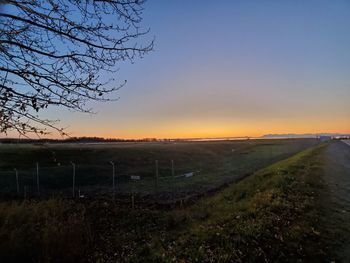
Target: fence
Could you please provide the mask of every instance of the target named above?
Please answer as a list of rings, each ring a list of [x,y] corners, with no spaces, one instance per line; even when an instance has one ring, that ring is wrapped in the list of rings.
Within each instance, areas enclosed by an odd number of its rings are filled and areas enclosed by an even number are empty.
[[[85,159],[81,150],[64,149],[59,159],[64,161],[58,162],[53,151],[40,151],[30,156],[32,149],[20,158],[10,157],[0,165],[0,192],[11,196],[28,197],[36,196],[45,197],[56,195],[78,198],[79,197],[96,198],[100,197],[111,198],[120,198],[133,196],[155,198],[157,202],[167,202],[200,195],[250,174],[279,160],[284,159],[314,144],[314,141],[307,144],[303,141],[296,143],[292,141],[287,144],[274,144],[274,143],[251,145],[233,150],[230,144],[224,149],[219,147],[220,154],[212,154],[213,149],[209,147],[208,153],[201,148],[196,152],[186,151],[193,148],[182,148],[175,153],[164,150],[164,154],[159,154],[154,158],[153,150],[127,151],[128,158],[123,158],[121,152],[110,151],[104,150],[95,157],[95,153],[91,150]],[[82,163],[89,159],[91,163]],[[22,160],[16,164],[14,160]],[[116,163],[112,158],[119,159]],[[42,162],[35,162],[38,158]],[[50,155],[48,159],[44,154]]]
[[[15,196],[19,198],[61,196],[79,198],[105,198],[132,201],[136,197],[138,202],[151,200],[160,203],[167,203],[199,196],[235,181],[275,162],[281,160],[318,143],[314,140],[305,140],[263,141],[251,141],[235,143],[205,144],[197,144],[141,145],[126,145],[122,147],[71,145],[62,147],[57,145],[39,146],[7,146],[0,150],[1,159],[0,168],[0,195],[11,198]]]
[[[53,166],[41,166],[40,163],[35,163],[31,169],[17,168],[10,170],[0,171],[0,190],[1,192],[26,198],[38,196],[42,197],[57,196],[57,195],[76,198],[99,197],[115,198],[125,195],[132,195],[151,196],[163,199],[163,201],[175,200],[177,198],[181,198],[186,195],[193,189],[189,189],[191,185],[190,179],[200,175],[200,171],[177,171],[173,160],[170,161],[168,167],[160,167],[156,159],[153,171],[149,169],[138,173],[124,173],[118,169],[118,163],[112,161],[108,164],[104,165],[97,165],[81,164],[70,162],[70,164]]]

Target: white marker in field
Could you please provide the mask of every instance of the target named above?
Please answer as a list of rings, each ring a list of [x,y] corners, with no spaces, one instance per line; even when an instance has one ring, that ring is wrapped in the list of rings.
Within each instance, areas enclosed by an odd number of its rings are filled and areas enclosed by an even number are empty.
[[[79,198],[84,198],[85,196],[86,195],[81,195],[80,189],[79,188],[78,193]]]
[[[186,177],[192,177],[194,174],[194,172],[188,172],[190,173],[186,173],[185,172],[184,177],[188,178]]]
[[[131,175],[130,178],[132,180],[139,180],[142,178],[139,176],[135,175]]]

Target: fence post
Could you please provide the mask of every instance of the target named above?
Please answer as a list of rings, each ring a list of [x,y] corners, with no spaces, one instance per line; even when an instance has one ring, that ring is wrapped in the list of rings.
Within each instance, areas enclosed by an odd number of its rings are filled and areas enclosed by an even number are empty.
[[[155,163],[156,168],[155,181],[155,191],[157,194],[158,190],[158,175],[159,177],[158,168],[158,160],[156,160]]]
[[[36,162],[36,177],[37,181],[36,179],[37,183],[37,190],[39,197],[40,195],[40,189],[39,174],[39,164],[40,163]]]
[[[110,162],[112,166],[112,178],[113,194],[113,200],[115,200],[115,191],[116,193],[115,189],[116,191],[115,186],[115,163],[112,161]]]
[[[19,180],[18,175],[18,171],[16,168],[14,169],[16,177],[16,181],[17,195],[19,195]]]
[[[172,179],[171,177],[172,183],[173,201],[175,204],[175,175],[174,164],[174,160],[171,160],[172,177]]]
[[[134,195],[133,192],[131,198],[132,206],[133,211],[135,207]]]
[[[72,180],[73,178],[72,183],[72,196],[74,199],[75,195],[75,163],[71,162],[70,162],[73,168],[73,176]]]

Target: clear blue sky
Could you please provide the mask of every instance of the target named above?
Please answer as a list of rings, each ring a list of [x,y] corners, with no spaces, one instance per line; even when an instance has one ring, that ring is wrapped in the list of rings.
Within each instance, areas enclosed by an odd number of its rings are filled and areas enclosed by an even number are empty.
[[[52,118],[60,118],[62,125],[68,127],[72,135],[138,138],[143,137],[210,137],[247,135],[254,136],[267,133],[350,132],[350,1],[302,0],[231,1],[227,0],[215,1],[179,1],[149,0],[145,6],[143,26],[152,28],[149,39],[155,36],[155,50],[142,60],[136,60],[134,64],[120,64],[119,80],[127,79],[128,83],[116,96],[121,97],[118,102],[105,104],[95,103],[91,104],[98,114],[93,116],[61,111],[50,110],[46,115]]]

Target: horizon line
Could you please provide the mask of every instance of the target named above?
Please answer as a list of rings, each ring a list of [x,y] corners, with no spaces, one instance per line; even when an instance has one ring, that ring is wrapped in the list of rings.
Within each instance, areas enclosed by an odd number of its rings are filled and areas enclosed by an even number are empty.
[[[271,133],[265,134],[258,136],[246,136],[248,135],[240,136],[230,136],[208,137],[161,137],[163,138],[157,137],[150,137],[128,138],[117,137],[85,136],[69,136],[65,138],[64,137],[58,138],[29,138],[21,137],[23,138],[9,137],[0,137],[0,140],[6,139],[7,140],[57,140],[61,141],[75,139],[90,139],[113,140],[129,141],[148,140],[156,140],[160,141],[165,140],[213,140],[246,139],[254,139],[265,138],[267,139],[273,137],[293,137],[298,136],[299,138],[303,138],[299,136],[319,136],[323,135],[334,136],[350,136],[350,132],[344,132],[346,133],[338,132],[319,132],[315,133]]]

